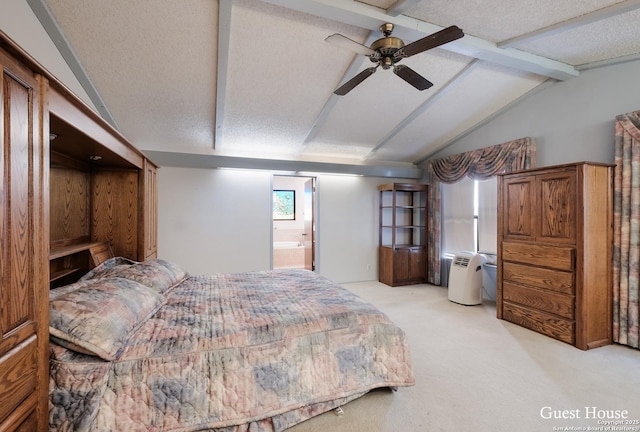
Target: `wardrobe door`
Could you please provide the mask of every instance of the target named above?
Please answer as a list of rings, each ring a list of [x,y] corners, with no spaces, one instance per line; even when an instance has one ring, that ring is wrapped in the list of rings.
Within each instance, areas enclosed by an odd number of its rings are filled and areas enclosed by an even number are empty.
[[[575,244],[576,238],[576,226],[578,222],[576,179],[576,169],[572,167],[567,169],[536,176],[536,190],[539,212],[536,221],[536,236],[539,241],[554,243]]]
[[[505,178],[503,186],[501,190],[502,196],[504,216],[502,219],[502,231],[504,239],[513,240],[531,240],[535,238],[534,225],[536,207],[535,202],[535,178],[531,176],[514,176],[509,178]]]
[[[139,259],[142,260],[157,258],[157,226],[158,222],[157,205],[157,168],[150,160],[145,159],[142,171],[140,173],[140,183],[139,190],[141,194],[139,216],[140,214],[139,229]]]
[[[48,132],[48,123],[43,123],[43,99],[46,92],[46,81],[28,71],[0,50],[0,100],[2,104],[0,120],[0,164],[4,168],[0,181],[0,290],[0,430],[47,430],[48,362],[48,226],[46,222],[48,203],[45,185],[48,180],[49,159],[48,144],[43,138]]]

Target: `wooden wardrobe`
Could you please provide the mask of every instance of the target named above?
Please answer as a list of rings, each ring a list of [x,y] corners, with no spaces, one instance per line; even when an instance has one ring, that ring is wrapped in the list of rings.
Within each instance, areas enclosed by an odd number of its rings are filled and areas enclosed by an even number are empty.
[[[498,177],[498,241],[497,316],[572,345],[584,350],[610,344],[612,340],[612,259],[613,167],[609,165],[582,162],[502,175]]]
[[[50,287],[73,282],[106,255],[114,254],[140,261],[157,255],[157,167],[97,114],[4,34],[0,31],[0,101],[0,161],[4,172],[0,180],[0,238],[1,246],[0,269],[0,431],[44,431],[48,429],[48,318],[48,294]]]

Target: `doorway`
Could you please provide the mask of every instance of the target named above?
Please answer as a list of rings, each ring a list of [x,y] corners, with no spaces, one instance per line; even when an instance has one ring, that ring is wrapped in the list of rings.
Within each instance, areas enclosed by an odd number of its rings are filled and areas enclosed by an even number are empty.
[[[315,215],[315,177],[288,176],[274,175],[273,179],[272,212],[272,224],[273,230],[272,241],[272,269],[296,268],[311,270],[315,269],[315,237],[316,232]]]

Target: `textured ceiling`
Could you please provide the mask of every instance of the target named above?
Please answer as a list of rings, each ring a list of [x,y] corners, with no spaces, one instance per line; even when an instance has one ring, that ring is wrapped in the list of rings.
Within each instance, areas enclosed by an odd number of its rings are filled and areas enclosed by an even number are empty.
[[[482,0],[453,1],[447,0],[353,1],[315,0],[28,0],[47,29],[56,28],[83,68],[75,73],[86,75],[102,101],[93,103],[123,134],[142,150],[193,154],[389,166],[412,166],[484,122],[546,81],[572,79],[584,68],[640,57],[640,1],[592,0]],[[381,36],[378,27],[388,21],[396,26],[393,34],[408,43],[455,24],[464,30],[465,37],[401,61],[435,84],[421,92],[382,68],[345,96],[335,96],[332,91],[372,63],[366,57],[324,42],[327,36],[338,33],[367,46]]]

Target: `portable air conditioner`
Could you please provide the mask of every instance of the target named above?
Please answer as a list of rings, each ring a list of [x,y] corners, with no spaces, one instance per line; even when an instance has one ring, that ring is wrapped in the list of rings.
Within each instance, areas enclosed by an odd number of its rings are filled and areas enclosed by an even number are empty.
[[[448,295],[448,299],[453,302],[465,305],[476,305],[482,303],[482,265],[484,261],[484,256],[470,252],[459,252],[454,257],[452,261],[449,276]]]

